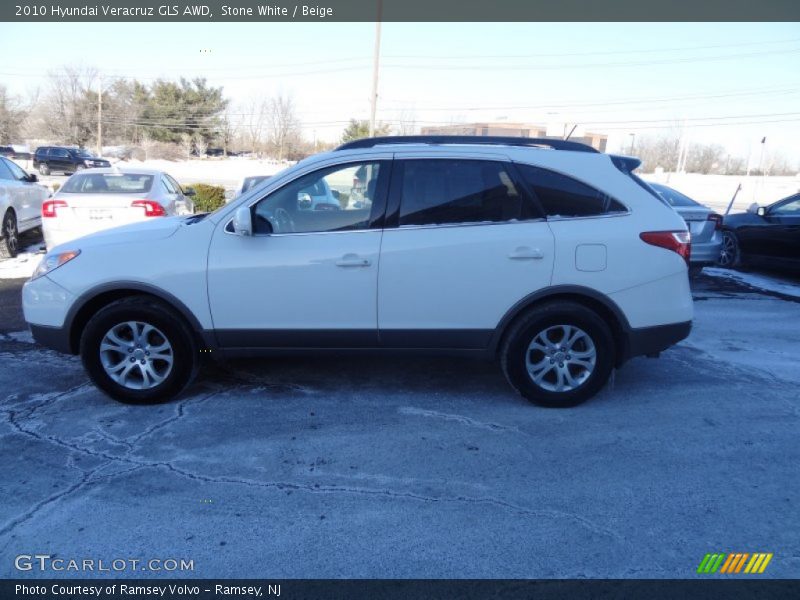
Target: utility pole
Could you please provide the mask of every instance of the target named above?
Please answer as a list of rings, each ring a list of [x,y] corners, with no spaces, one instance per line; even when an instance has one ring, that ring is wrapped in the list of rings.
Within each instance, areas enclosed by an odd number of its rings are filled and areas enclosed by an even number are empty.
[[[102,74],[99,75],[98,90],[98,110],[97,133],[97,157],[102,156],[102,104],[103,82]]]
[[[371,107],[371,114],[369,124],[369,137],[373,137],[375,132],[375,125],[377,105],[379,65],[380,51],[381,28],[382,10],[382,0],[377,0],[377,13],[373,62],[373,75],[372,84]]]

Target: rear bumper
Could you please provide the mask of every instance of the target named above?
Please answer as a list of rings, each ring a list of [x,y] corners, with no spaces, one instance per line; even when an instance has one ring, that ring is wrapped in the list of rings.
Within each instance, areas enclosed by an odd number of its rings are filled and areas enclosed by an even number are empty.
[[[686,338],[690,333],[692,325],[691,321],[672,324],[630,329],[628,333],[628,341],[625,359],[643,355],[654,355],[668,348]]]
[[[55,327],[29,324],[34,339],[38,344],[62,353],[73,354],[70,344],[69,333],[67,329],[62,327]]]
[[[716,263],[720,257],[721,249],[721,239],[709,242],[692,244],[691,248],[690,263],[695,265]]]

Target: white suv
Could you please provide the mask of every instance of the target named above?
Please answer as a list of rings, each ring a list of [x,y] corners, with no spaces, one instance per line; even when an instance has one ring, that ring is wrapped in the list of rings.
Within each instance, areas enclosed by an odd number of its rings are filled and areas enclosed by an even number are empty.
[[[24,313],[37,342],[80,356],[95,385],[119,401],[138,403],[164,401],[180,393],[194,377],[201,357],[343,350],[471,353],[498,358],[511,385],[525,398],[544,406],[575,406],[603,387],[613,369],[635,355],[655,355],[689,334],[693,309],[687,274],[689,238],[684,221],[632,172],[639,160],[602,154],[585,145],[566,141],[508,138],[411,136],[360,140],[303,161],[210,214],[160,219],[91,235],[50,250],[23,292]],[[323,188],[337,191],[338,206],[317,207],[307,199]],[[355,193],[365,201],[349,202]]]

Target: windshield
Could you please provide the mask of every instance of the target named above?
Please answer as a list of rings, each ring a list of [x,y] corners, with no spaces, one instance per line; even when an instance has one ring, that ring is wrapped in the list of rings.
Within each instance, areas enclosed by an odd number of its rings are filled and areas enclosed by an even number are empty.
[[[60,190],[66,193],[120,193],[143,194],[150,191],[153,181],[153,176],[148,174],[124,173],[93,173],[73,175]]]
[[[75,150],[74,153],[77,157],[84,158],[94,158],[95,156],[91,153],[85,150],[80,149],[82,150]]]

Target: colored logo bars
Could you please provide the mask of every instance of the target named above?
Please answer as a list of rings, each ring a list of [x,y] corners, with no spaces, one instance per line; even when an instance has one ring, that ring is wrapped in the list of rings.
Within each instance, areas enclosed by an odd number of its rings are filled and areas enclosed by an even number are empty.
[[[718,572],[722,574],[740,574],[738,573],[750,574],[763,573],[773,556],[773,553],[755,553],[751,554],[747,553],[710,553],[705,555],[697,569],[697,573],[704,574],[713,574]]]

